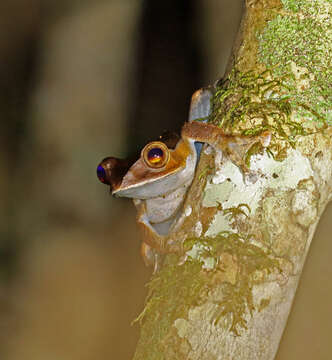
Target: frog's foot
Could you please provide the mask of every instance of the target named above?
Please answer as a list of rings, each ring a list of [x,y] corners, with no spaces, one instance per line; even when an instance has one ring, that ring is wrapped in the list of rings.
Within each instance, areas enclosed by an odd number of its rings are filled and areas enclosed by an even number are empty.
[[[155,273],[159,271],[161,267],[163,259],[164,256],[152,248],[147,244],[143,242],[142,241],[141,248],[141,253],[144,262],[147,267],[153,267],[153,273]]]
[[[186,122],[182,129],[182,137],[199,142],[206,143],[217,149],[221,150],[227,156],[235,163],[245,170],[248,170],[244,163],[244,159],[250,147],[259,142],[263,148],[268,147],[271,141],[271,131],[265,131],[258,135],[254,136],[230,135],[225,133],[222,129],[215,125],[196,121]]]
[[[168,238],[165,236],[159,235],[154,229],[149,222],[141,218],[142,219],[138,219],[138,225],[140,230],[142,234],[143,241],[141,247],[141,254],[143,258],[145,265],[149,267],[151,266],[154,268],[153,273],[156,273],[160,268],[164,258],[165,254],[170,253],[181,253],[182,248],[175,243],[174,242],[170,243],[167,242]]]
[[[138,199],[134,199],[134,203],[137,209],[137,223],[142,236],[143,242],[159,253],[163,254],[170,253],[177,253],[181,252],[182,248],[176,241],[170,241],[169,231],[171,227],[174,222],[174,218],[158,223],[151,223],[149,218],[147,214],[146,201],[142,201]]]
[[[182,129],[182,137],[192,139],[195,141],[206,143],[214,147],[222,150],[228,147],[237,146],[235,145],[241,146],[252,145],[253,142],[260,142],[264,148],[265,147],[269,146],[271,139],[271,134],[269,131],[265,131],[258,135],[254,136],[231,135],[227,134],[219,127],[215,125],[196,121],[194,121],[185,123]]]
[[[147,218],[145,214],[139,214],[137,219],[137,223],[143,239],[144,243],[156,251],[161,254],[174,253],[181,253],[182,247],[174,242],[168,241],[168,236],[159,234],[151,224]]]

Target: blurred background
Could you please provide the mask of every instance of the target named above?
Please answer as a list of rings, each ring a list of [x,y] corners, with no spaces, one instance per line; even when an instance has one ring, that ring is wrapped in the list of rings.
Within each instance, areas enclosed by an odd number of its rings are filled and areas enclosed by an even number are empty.
[[[166,130],[179,130],[186,119],[191,95],[197,89],[213,82],[222,76],[241,17],[242,0],[107,0],[82,1],[68,0],[0,0],[0,163],[1,227],[0,250],[0,360],[54,360],[131,359],[139,333],[138,326],[129,325],[143,308],[147,282],[152,270],[145,268],[139,253],[140,242],[135,225],[135,210],[130,200],[111,198],[107,187],[99,183],[95,174],[96,164],[107,155],[122,157],[134,154],[140,147]],[[277,359],[331,359],[332,307],[331,223],[332,209],[331,204],[323,217],[316,234]]]

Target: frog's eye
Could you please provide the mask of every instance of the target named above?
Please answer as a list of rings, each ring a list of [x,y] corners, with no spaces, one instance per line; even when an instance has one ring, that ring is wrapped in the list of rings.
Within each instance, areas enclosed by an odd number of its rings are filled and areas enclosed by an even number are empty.
[[[110,185],[109,176],[108,172],[109,168],[108,160],[112,158],[106,158],[98,165],[97,170],[97,176],[100,181],[105,184]]]
[[[102,160],[97,167],[97,176],[100,181],[106,185],[110,185],[112,190],[116,189],[121,183],[124,177],[133,163],[133,161],[124,159],[120,159],[113,157],[107,157]]]
[[[168,163],[169,159],[169,151],[167,147],[164,143],[160,142],[151,142],[143,148],[142,152],[142,156],[147,166],[154,169],[160,169],[162,168]]]

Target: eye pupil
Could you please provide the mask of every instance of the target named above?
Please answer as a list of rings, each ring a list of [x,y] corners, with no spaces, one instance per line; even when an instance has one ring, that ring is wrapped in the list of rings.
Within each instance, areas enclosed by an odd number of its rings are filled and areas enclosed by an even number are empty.
[[[170,153],[167,147],[164,143],[159,141],[155,141],[148,144],[144,147],[141,153],[141,155],[146,165],[149,169],[160,171],[164,169],[168,162],[170,158]]]
[[[105,170],[102,165],[98,165],[97,170],[97,176],[99,180],[103,183],[109,184],[108,183],[108,181],[106,179],[106,174]]]
[[[148,161],[152,164],[157,164],[163,161],[164,155],[163,149],[155,147],[157,148],[153,148],[150,150],[149,151],[147,155]]]

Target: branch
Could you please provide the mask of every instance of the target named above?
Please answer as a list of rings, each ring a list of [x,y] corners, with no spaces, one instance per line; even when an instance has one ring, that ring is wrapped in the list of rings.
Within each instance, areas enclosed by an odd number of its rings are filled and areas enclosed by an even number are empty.
[[[183,255],[168,255],[160,271],[153,276],[149,284],[149,293],[144,311],[138,319],[142,325],[141,337],[135,355],[135,360],[146,359],[251,359],[270,360],[274,358],[291,306],[307,253],[321,214],[332,197],[331,98],[330,94],[331,62],[330,22],[331,2],[322,0],[248,0],[240,31],[226,77],[217,88],[213,101],[213,110],[209,121],[223,128],[226,133],[237,136],[253,136],[269,130],[272,135],[271,143],[267,149],[256,143],[242,155],[242,161],[235,162],[233,157],[207,146],[203,150],[194,181],[188,193],[184,206],[183,224],[171,237],[183,245]]]

